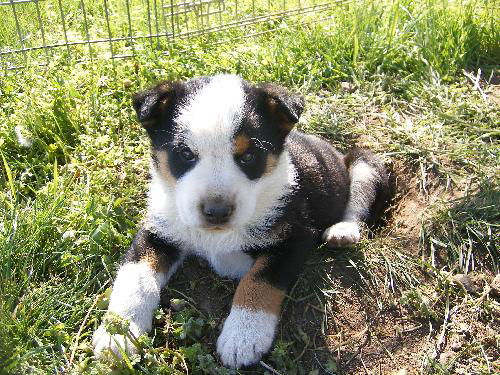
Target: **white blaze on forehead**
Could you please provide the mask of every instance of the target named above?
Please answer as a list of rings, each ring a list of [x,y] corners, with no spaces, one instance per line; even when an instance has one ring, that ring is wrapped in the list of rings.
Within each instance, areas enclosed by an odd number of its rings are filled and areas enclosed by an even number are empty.
[[[179,114],[175,120],[178,125],[187,132],[187,141],[201,153],[205,151],[211,153],[219,147],[227,148],[232,146],[232,138],[236,129],[235,128],[240,122],[245,101],[245,95],[240,77],[232,75],[216,75],[208,83],[190,97],[185,105],[180,109]]]

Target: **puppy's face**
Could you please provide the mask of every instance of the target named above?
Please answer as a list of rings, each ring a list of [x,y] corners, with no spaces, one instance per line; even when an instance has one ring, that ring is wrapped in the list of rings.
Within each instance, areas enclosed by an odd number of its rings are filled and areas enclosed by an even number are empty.
[[[164,82],[134,97],[134,105],[139,119],[148,132],[151,140],[154,165],[157,173],[173,194],[178,217],[185,225],[207,230],[224,230],[247,225],[264,209],[266,190],[287,182],[287,162],[282,154],[286,136],[297,121],[303,109],[303,98],[287,93],[283,88],[272,85],[252,86],[237,76],[219,75],[212,77],[204,77],[185,82]]]

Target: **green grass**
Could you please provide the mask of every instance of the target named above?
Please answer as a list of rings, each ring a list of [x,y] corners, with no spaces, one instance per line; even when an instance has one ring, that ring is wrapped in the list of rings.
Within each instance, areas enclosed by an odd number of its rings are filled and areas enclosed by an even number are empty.
[[[316,250],[286,304],[276,347],[263,362],[282,373],[304,373],[315,369],[339,373],[362,371],[365,364],[375,371],[382,360],[386,372],[408,366],[402,353],[384,342],[384,329],[394,314],[426,331],[410,342],[406,335],[401,340],[404,346],[428,343],[415,351],[418,364],[408,368],[425,373],[451,373],[458,369],[477,369],[483,373],[498,371],[498,333],[489,332],[487,327],[498,323],[499,300],[485,292],[499,266],[498,196],[499,134],[499,90],[489,82],[497,80],[500,57],[499,4],[486,1],[443,2],[418,0],[386,2],[361,1],[341,7],[330,21],[304,26],[284,20],[260,27],[278,27],[278,31],[251,39],[244,38],[242,31],[174,43],[166,55],[141,44],[136,59],[111,62],[103,58],[80,62],[55,54],[46,70],[33,64],[44,56],[35,54],[26,70],[0,73],[0,338],[0,373],[109,372],[109,367],[92,359],[91,334],[100,322],[106,307],[105,291],[110,287],[119,258],[130,244],[144,210],[148,163],[147,137],[135,120],[130,102],[131,94],[161,79],[181,79],[220,72],[237,73],[252,81],[277,81],[306,95],[308,107],[298,127],[306,131],[323,135],[343,150],[360,143],[382,154],[392,169],[397,195],[384,225],[353,250]],[[131,357],[132,372],[155,374],[162,372],[227,373],[218,362],[213,346],[224,312],[204,310],[197,292],[200,287],[228,302],[235,283],[221,280],[206,270],[207,283],[181,274],[166,291],[169,297],[186,299],[189,307],[177,313],[166,308],[158,312],[151,340],[141,339],[146,350],[142,361]],[[450,342],[460,336],[460,324],[467,324],[471,329],[453,364],[439,363],[440,354],[449,350]],[[450,281],[449,274],[467,273],[478,280],[479,294],[465,293]],[[0,24],[0,49],[13,45],[11,21]],[[362,347],[379,348],[384,343],[386,350],[375,359],[361,361]],[[100,3],[90,1],[87,11],[97,23]],[[32,142],[29,148],[19,144],[15,128]],[[470,81],[479,72],[485,97]],[[73,8],[78,25],[78,2],[65,2],[69,14]],[[55,9],[44,11],[44,18],[57,20]],[[57,31],[47,31],[48,38],[61,38]],[[123,27],[125,20],[120,17],[112,27]],[[416,211],[404,212],[409,203],[415,203]],[[24,23],[34,15],[22,13]],[[137,21],[138,32],[146,26]],[[372,341],[365,338],[368,326]],[[415,226],[405,230],[405,223]]]
[[[498,241],[500,214],[497,204],[500,198],[500,191],[489,181],[483,181],[478,191],[457,199],[449,201],[436,207],[432,222],[428,222],[423,231],[426,240],[430,245],[432,263],[436,264],[436,253],[440,253],[444,258],[450,269],[466,273],[474,269],[489,269],[498,275],[500,254],[498,247]]]

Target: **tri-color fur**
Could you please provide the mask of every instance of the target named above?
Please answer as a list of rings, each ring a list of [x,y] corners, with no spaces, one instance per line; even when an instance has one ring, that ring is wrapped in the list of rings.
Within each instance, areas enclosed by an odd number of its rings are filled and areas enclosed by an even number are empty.
[[[250,365],[259,361],[272,345],[284,296],[301,271],[307,252],[324,240],[332,246],[347,246],[359,240],[359,224],[373,219],[385,199],[387,188],[387,177],[383,164],[368,150],[356,149],[344,156],[320,138],[291,130],[303,111],[304,100],[275,85],[255,86],[234,75],[219,75],[182,82],[165,82],[134,96],[134,107],[151,140],[152,160],[148,210],[140,229],[118,272],[108,309],[130,320],[133,335],[141,335],[151,329],[153,311],[159,303],[160,291],[187,254],[206,258],[217,274],[241,280],[234,297],[231,310],[217,342],[217,349],[223,364],[235,368]],[[122,337],[112,337],[101,326],[94,335],[95,351],[99,357],[107,347],[119,354],[117,345],[125,345],[127,351],[132,352],[136,349]]]

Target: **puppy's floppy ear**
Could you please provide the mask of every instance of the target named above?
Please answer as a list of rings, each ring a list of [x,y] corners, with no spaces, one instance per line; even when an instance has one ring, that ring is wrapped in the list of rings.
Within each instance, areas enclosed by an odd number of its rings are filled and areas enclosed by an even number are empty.
[[[183,82],[164,81],[149,89],[138,93],[133,96],[133,105],[138,117],[138,121],[146,128],[152,127],[165,115],[172,110],[178,95],[183,86]]]
[[[286,136],[298,121],[304,109],[305,102],[303,97],[292,93],[280,86],[273,84],[263,84],[258,86],[258,89],[263,92],[264,107],[266,114],[271,117],[271,121],[279,126],[279,131]]]

